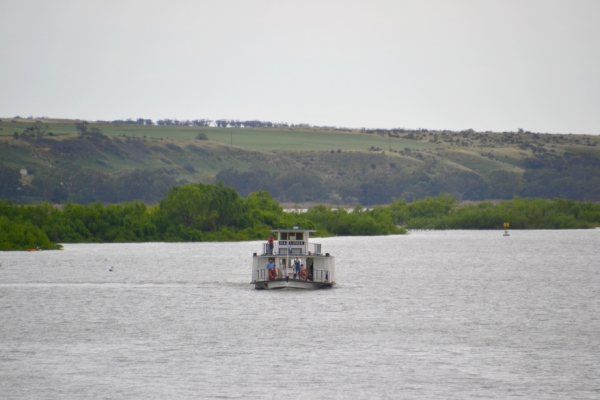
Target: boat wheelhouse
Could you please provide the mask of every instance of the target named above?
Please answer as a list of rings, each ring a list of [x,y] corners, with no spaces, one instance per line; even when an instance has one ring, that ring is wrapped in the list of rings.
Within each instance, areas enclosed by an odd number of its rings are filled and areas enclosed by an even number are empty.
[[[310,242],[310,235],[314,230],[299,229],[295,227],[291,229],[279,229],[273,230],[275,236],[273,239],[272,244],[268,242],[263,244],[261,254],[254,253],[252,261],[252,283],[256,289],[281,289],[285,288],[308,289],[315,289],[325,287],[330,287],[335,284],[335,258],[328,253],[322,254],[321,244]],[[296,272],[296,258],[302,266],[300,271]]]

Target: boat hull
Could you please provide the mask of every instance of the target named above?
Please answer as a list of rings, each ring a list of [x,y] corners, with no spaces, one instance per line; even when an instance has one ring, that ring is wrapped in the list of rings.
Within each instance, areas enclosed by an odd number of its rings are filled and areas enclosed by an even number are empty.
[[[298,280],[291,280],[287,281],[282,279],[280,280],[276,280],[260,282],[254,282],[255,288],[258,289],[270,290],[277,289],[294,289],[313,290],[326,287],[331,287],[333,283],[322,282],[318,282]]]

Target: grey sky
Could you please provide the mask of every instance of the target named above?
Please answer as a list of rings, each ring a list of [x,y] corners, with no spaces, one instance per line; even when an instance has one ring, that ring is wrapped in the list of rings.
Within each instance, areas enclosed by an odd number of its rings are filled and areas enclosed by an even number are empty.
[[[445,1],[329,1],[325,0],[279,1],[54,1],[0,0],[0,116],[42,116],[91,119],[146,118],[210,118],[253,119],[354,127],[396,127],[442,129],[515,130],[520,127],[531,131],[600,134],[600,1],[507,0]]]

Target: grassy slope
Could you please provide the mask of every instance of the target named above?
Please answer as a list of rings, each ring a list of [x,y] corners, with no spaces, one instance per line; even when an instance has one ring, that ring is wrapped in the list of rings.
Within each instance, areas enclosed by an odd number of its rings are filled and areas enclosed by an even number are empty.
[[[175,171],[182,180],[210,182],[218,171],[231,167],[243,171],[253,166],[268,170],[309,169],[328,179],[344,180],[370,172],[369,167],[384,168],[391,173],[408,172],[431,168],[446,168],[471,171],[484,176],[495,170],[523,173],[523,169],[516,165],[523,159],[532,156],[535,148],[542,148],[555,154],[590,152],[600,154],[599,137],[586,135],[550,135],[483,133],[450,133],[438,132],[418,133],[411,140],[401,133],[399,138],[354,131],[326,129],[250,129],[148,126],[128,124],[89,124],[90,128],[97,127],[115,143],[122,143],[133,147],[142,146],[150,150],[147,155],[135,158],[103,152],[86,156],[58,155],[35,144],[35,140],[13,140],[13,132],[20,133],[34,124],[34,120],[21,119],[13,120],[3,118],[0,124],[0,162],[13,168],[45,168],[70,162],[108,172],[135,168],[149,170],[165,168]],[[71,140],[77,137],[74,120],[41,120],[55,140]],[[195,140],[197,133],[205,133],[209,141]],[[201,152],[188,150],[189,144],[201,148]],[[183,151],[173,151],[167,144],[179,146]],[[391,168],[392,163],[399,168]]]
[[[391,148],[400,150],[409,147],[419,149],[432,149],[436,147],[434,144],[404,139],[393,138],[389,139],[380,136],[361,133],[357,131],[320,130],[312,129],[245,129],[154,126],[146,126],[131,124],[92,124],[88,126],[100,128],[106,136],[123,136],[152,139],[194,140],[198,133],[205,133],[209,140],[229,146],[233,140],[233,146],[255,151],[326,151],[340,149],[344,151],[368,150],[371,146],[387,150]],[[15,132],[21,133],[27,126],[31,126],[36,121],[30,120],[20,120],[13,122],[5,119],[0,125],[0,135],[11,135]],[[68,134],[76,134],[75,121],[69,123],[41,120],[48,125],[48,130],[59,137]]]

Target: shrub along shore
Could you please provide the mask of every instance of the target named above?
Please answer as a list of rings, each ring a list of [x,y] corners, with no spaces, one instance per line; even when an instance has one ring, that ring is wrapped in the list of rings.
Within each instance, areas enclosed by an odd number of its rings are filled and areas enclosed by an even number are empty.
[[[61,249],[60,243],[94,243],[162,241],[173,242],[196,241],[237,241],[266,239],[272,229],[296,225],[304,229],[316,229],[316,236],[334,236],[385,235],[406,233],[406,229],[503,229],[503,222],[510,222],[510,229],[579,229],[600,226],[600,204],[578,202],[560,199],[516,198],[496,204],[488,201],[476,204],[460,205],[454,197],[447,194],[408,203],[400,200],[388,205],[365,209],[359,205],[351,211],[319,205],[303,213],[288,213],[265,191],[253,192],[243,199],[236,190],[221,185],[191,184],[171,188],[157,206],[148,206],[142,202],[103,205],[98,202],[86,206],[67,202],[60,209],[48,203],[37,205],[14,205],[8,201],[0,201],[0,250]]]

